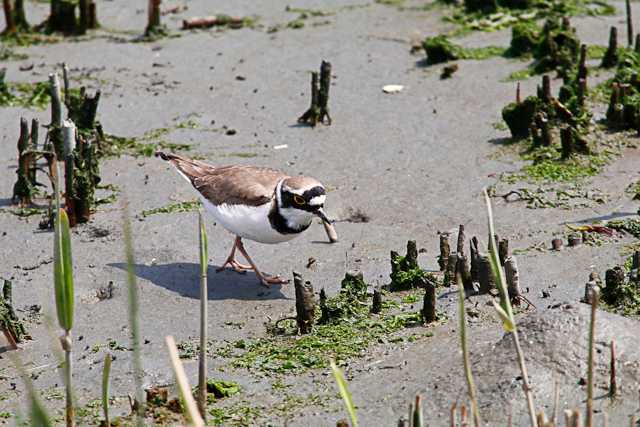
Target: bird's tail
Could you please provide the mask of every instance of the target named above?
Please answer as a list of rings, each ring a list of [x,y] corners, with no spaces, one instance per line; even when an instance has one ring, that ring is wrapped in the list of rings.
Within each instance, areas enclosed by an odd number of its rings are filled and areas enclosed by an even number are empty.
[[[176,154],[157,151],[154,155],[172,164],[182,176],[186,179],[193,185],[195,185],[195,180],[201,177],[213,168],[212,166],[202,162],[184,157]]]

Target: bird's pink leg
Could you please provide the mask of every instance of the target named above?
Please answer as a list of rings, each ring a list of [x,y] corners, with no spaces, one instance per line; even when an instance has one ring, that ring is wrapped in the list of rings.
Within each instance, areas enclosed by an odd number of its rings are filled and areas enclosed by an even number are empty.
[[[241,242],[240,237],[236,236],[232,249],[230,254],[223,265],[216,270],[219,272],[224,270],[227,265],[230,265],[235,272],[243,273],[249,270],[253,270],[252,266],[242,264],[235,260],[235,251],[238,246],[238,242]]]
[[[260,272],[252,260],[247,253],[239,236],[236,241],[236,246],[237,248],[250,264],[253,270],[258,277],[262,285],[269,287],[272,284],[284,284],[289,283],[289,281],[278,276],[267,276]]]

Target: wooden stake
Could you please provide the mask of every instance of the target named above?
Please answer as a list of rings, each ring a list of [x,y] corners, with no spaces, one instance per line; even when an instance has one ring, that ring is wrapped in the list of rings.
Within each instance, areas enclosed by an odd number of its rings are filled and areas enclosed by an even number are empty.
[[[608,48],[603,57],[601,63],[601,67],[606,68],[610,68],[616,65],[618,60],[617,43],[617,29],[614,25],[610,28],[610,32]]]
[[[430,280],[423,280],[425,291],[422,310],[421,312],[423,323],[428,324],[436,321],[436,292],[434,284]]]
[[[152,35],[154,31],[158,29],[161,25],[160,17],[161,15],[160,7],[161,3],[161,0],[148,0],[148,21],[145,33],[147,36]]]
[[[568,159],[574,151],[574,147],[573,134],[571,127],[565,126],[560,129],[561,145],[562,153],[561,155],[562,159]]]
[[[468,260],[467,257],[461,254],[458,254],[457,259],[456,274],[462,282],[465,291],[465,295],[467,297],[476,293],[470,273]]]
[[[447,269],[444,276],[444,282],[445,286],[450,286],[453,284],[458,284],[458,279],[456,274],[458,257],[457,253],[450,253],[447,263]]]
[[[595,287],[593,290],[591,309],[591,315],[590,319],[588,359],[587,386],[586,418],[586,427],[593,427],[593,395],[594,381],[595,347],[595,341],[596,315],[599,298],[599,288]]]
[[[297,314],[296,318],[299,332],[302,334],[307,334],[311,332],[314,324],[315,302],[313,288],[310,282],[303,282],[302,276],[298,272],[293,272],[296,301],[296,310]]]
[[[608,392],[610,398],[615,398],[617,391],[616,368],[616,361],[615,342],[613,339],[610,344],[610,371],[609,390],[609,394]]]
[[[63,151],[62,126],[62,105],[59,79],[57,73],[49,74],[50,91],[51,101],[51,123],[48,131],[50,140],[53,144],[54,152],[58,158],[64,158]]]
[[[381,312],[382,308],[382,295],[380,291],[376,289],[375,289],[373,294],[372,301],[371,313],[375,314],[379,314]]]
[[[457,240],[456,252],[460,255],[464,255],[465,236],[464,229],[464,225],[460,224],[459,226],[459,230]]]
[[[588,70],[586,66],[587,52],[587,46],[586,44],[582,44],[580,50],[579,64],[578,71],[578,79],[586,79],[588,74]]]
[[[480,288],[479,291],[481,294],[485,294],[489,293],[493,289],[495,289],[495,279],[491,267],[490,261],[488,256],[484,255],[480,255],[478,259],[479,263],[478,264],[479,284]]]
[[[440,254],[438,259],[438,263],[441,271],[447,271],[447,265],[450,253],[449,238],[449,233],[440,233]]]
[[[478,239],[474,236],[470,241],[470,273],[472,282],[479,282],[479,258]]]
[[[626,14],[627,30],[628,46],[631,47],[633,46],[634,36],[632,17],[632,12],[630,0],[626,0]]]
[[[509,297],[513,305],[520,305],[521,296],[522,296],[520,287],[519,278],[519,273],[517,264],[516,257],[512,255],[506,258],[504,265],[505,273],[506,280]]]
[[[518,104],[522,103],[521,102],[521,89],[520,82],[517,82],[516,91],[516,98],[515,102]]]
[[[419,267],[417,257],[418,259],[418,254],[417,245],[415,240],[408,240],[407,243],[407,253],[405,258],[407,269],[414,269]]]
[[[498,249],[499,259],[502,266],[506,265],[505,264],[505,260],[509,257],[509,243],[508,239],[501,239],[498,243]]]
[[[318,101],[319,95],[319,89],[318,80],[319,76],[317,72],[311,72],[311,104],[308,110],[301,116],[297,120],[298,123],[307,123],[313,127],[317,124],[320,113]]]
[[[6,26],[4,30],[3,29],[3,34],[14,34],[17,30],[14,18],[14,15],[11,0],[3,0],[3,6],[5,18]]]
[[[318,101],[320,110],[320,114],[319,121],[328,124],[326,125],[331,125],[332,120],[330,116],[329,111],[328,105],[330,85],[331,75],[331,64],[326,61],[322,61],[320,69],[320,87]]]
[[[552,98],[551,91],[551,84],[549,75],[544,74],[542,78],[542,92],[543,98],[542,98],[545,103],[550,103]]]

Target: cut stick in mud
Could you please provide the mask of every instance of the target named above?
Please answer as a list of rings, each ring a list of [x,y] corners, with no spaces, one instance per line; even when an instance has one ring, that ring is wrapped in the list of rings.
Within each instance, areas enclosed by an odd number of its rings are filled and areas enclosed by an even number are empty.
[[[554,238],[551,243],[552,243],[552,249],[558,251],[559,251],[562,249],[563,245],[563,240],[560,238]]]
[[[458,282],[462,282],[466,296],[469,296],[475,294],[475,290],[471,278],[468,261],[467,257],[461,254],[458,254],[457,259],[456,272],[456,276],[459,277]]]
[[[633,44],[634,34],[632,16],[632,10],[630,0],[626,0],[626,15],[627,31],[627,35],[628,45],[630,48]]]
[[[65,175],[65,209],[69,218],[69,223],[72,228],[77,224],[76,199],[74,186],[75,176],[74,155],[73,151],[76,143],[75,126],[73,122],[69,120],[65,120],[62,128],[63,140],[64,163]]]
[[[508,294],[511,301],[513,305],[519,305],[522,298],[519,279],[519,273],[516,258],[515,256],[509,256],[505,261],[504,266],[507,285]]]
[[[349,422],[345,419],[341,419],[336,423],[336,427],[350,427],[349,424]]]
[[[307,334],[311,332],[314,324],[315,303],[313,287],[309,281],[304,282],[302,277],[298,272],[293,272],[296,302],[296,319],[299,333],[303,334]]]
[[[501,265],[503,266],[505,265],[505,261],[509,256],[509,243],[508,239],[501,239],[498,243],[498,252]]]
[[[561,149],[561,155],[562,159],[568,159],[574,151],[574,143],[573,132],[570,126],[565,126],[560,129]]]
[[[616,359],[615,342],[613,339],[610,344],[610,372],[609,387],[608,394],[610,398],[615,398],[617,391],[616,368]]]
[[[478,282],[479,257],[478,240],[475,236],[470,240],[470,273],[472,282]]]
[[[436,321],[436,292],[435,285],[431,281],[423,279],[423,283],[425,292],[421,314],[423,323],[428,324]]]
[[[407,243],[407,254],[405,258],[407,268],[410,269],[419,268],[417,257],[418,259],[418,254],[417,245],[415,240],[408,240]]]
[[[371,313],[375,314],[379,314],[382,310],[382,295],[380,291],[376,289],[373,294],[372,301]]]
[[[450,254],[449,237],[449,233],[440,233],[440,254],[438,258],[438,263],[441,271],[446,271],[447,269],[448,259]]]
[[[551,84],[549,75],[544,74],[542,78],[542,99],[546,104],[550,103],[552,98],[551,91]]]
[[[17,180],[14,185],[12,199],[19,202],[20,206],[29,206],[32,202],[32,198],[35,194],[35,188],[32,182],[32,163],[31,158],[34,156],[28,152],[30,142],[29,135],[29,127],[28,122],[25,118],[21,118],[20,123],[20,134],[17,145],[18,153],[18,167],[16,171],[17,176]]]
[[[580,50],[579,62],[578,71],[578,79],[585,79],[585,82],[586,81],[588,74],[588,70],[586,65],[587,53],[587,46],[586,44],[582,44]]]
[[[14,13],[11,0],[3,0],[3,6],[5,18],[6,26],[3,32],[5,34],[11,34],[16,33],[17,29],[14,18]]]
[[[610,29],[610,33],[608,47],[606,52],[602,59],[601,67],[606,68],[610,68],[616,65],[618,61],[618,54],[617,29],[614,25]]]
[[[579,234],[573,234],[568,237],[568,246],[573,247],[579,246],[582,242],[582,236]]]
[[[460,224],[459,227],[457,242],[456,251],[459,255],[464,255],[464,246],[465,240],[464,225]]]
[[[161,0],[148,0],[148,21],[147,26],[145,30],[145,35],[150,36],[157,32],[157,31],[161,29],[161,22],[160,18],[161,14],[160,6],[161,4]]]
[[[48,138],[52,143],[56,156],[63,159],[62,121],[62,107],[60,83],[57,73],[49,74],[50,93],[51,99],[51,123],[48,130]]]
[[[521,103],[521,91],[520,82],[517,82],[516,90],[516,94],[515,101],[518,105],[519,104]]]
[[[495,279],[492,271],[490,262],[489,257],[485,255],[481,255],[478,259],[478,271],[479,291],[481,294],[485,294],[489,293],[493,289],[495,289]]]
[[[457,253],[451,253],[448,258],[447,265],[447,270],[445,271],[444,282],[445,286],[450,286],[453,284],[458,284],[458,281],[456,273],[458,257]]]
[[[309,108],[303,115],[298,118],[297,122],[308,124],[313,127],[318,123],[332,124],[328,109],[328,104],[331,74],[331,64],[323,60],[320,69],[320,75],[316,72],[312,72],[311,77],[311,104]]]
[[[634,49],[635,53],[640,53],[640,34],[637,34],[635,38],[635,40]]]

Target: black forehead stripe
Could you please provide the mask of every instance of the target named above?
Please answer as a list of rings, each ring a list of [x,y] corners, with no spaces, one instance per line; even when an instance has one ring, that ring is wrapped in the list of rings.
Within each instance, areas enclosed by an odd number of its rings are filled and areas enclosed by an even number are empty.
[[[324,188],[320,186],[316,186],[311,189],[304,192],[302,196],[307,200],[311,200],[313,198],[317,196],[326,195],[325,190]]]

